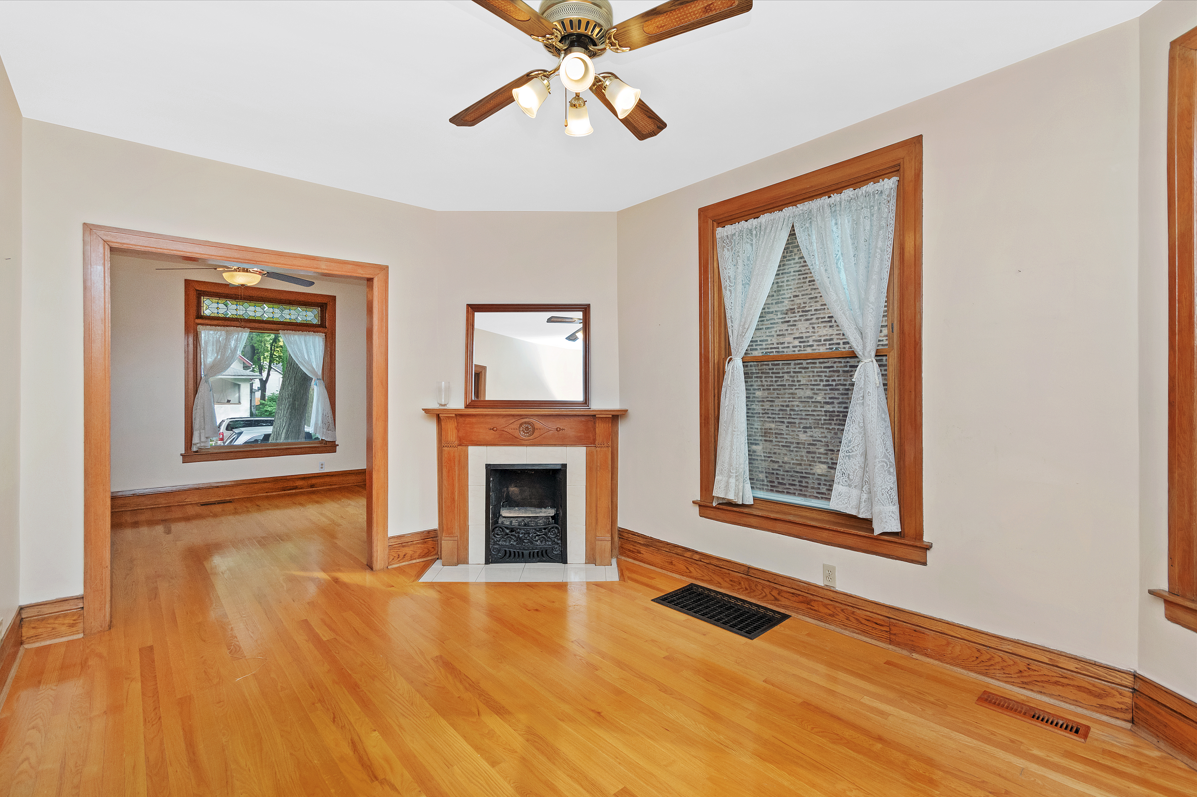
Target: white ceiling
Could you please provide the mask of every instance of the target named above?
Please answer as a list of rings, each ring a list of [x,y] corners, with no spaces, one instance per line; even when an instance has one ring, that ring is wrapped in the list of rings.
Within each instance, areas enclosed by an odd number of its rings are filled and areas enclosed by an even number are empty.
[[[595,101],[590,103],[594,134],[577,140],[562,133],[563,91],[559,84],[535,121],[510,106],[474,128],[454,128],[447,118],[525,71],[554,63],[541,46],[466,0],[382,2],[1,2],[0,53],[26,117],[438,210],[618,210],[740,166],[1134,17],[1158,0],[1011,0],[872,2],[758,0],[750,13],[634,52],[605,55],[597,64],[643,90],[643,97],[670,125],[660,136],[640,143]],[[657,4],[643,0],[613,0],[616,23]]]

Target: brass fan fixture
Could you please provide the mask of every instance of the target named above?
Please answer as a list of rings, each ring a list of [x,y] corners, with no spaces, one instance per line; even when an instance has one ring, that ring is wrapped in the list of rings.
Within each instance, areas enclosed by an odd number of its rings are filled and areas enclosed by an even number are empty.
[[[565,88],[575,94],[567,103],[565,126],[567,135],[584,136],[592,132],[582,92],[588,90],[640,140],[651,138],[664,130],[667,124],[640,99],[640,91],[627,85],[612,72],[597,72],[592,61],[608,52],[619,53],[637,49],[750,11],[753,0],[670,0],[615,26],[609,0],[542,0],[538,13],[521,0],[473,0],[544,46],[559,62],[553,69],[527,72],[449,119],[456,126],[474,126],[514,101],[532,119],[550,92],[550,79],[556,74]]]

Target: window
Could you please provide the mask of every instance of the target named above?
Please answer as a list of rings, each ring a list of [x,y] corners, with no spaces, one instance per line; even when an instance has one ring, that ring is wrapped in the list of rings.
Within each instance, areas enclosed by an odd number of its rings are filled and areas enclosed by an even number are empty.
[[[1168,589],[1152,589],[1149,593],[1163,599],[1166,619],[1197,632],[1197,366],[1197,303],[1195,299],[1195,236],[1197,232],[1197,182],[1194,178],[1195,158],[1194,134],[1197,129],[1197,28],[1171,42],[1168,95],[1167,169],[1169,253],[1169,302],[1168,469],[1169,491],[1168,524]]]
[[[824,169],[700,209],[699,213],[701,372],[701,498],[695,502],[702,517],[925,565],[929,544],[923,540],[921,417],[921,138],[915,138]],[[747,402],[748,452],[753,504],[714,503],[714,489],[720,398],[730,349],[717,258],[717,229],[896,176],[899,180],[893,256],[876,358],[878,377],[885,389],[894,441],[902,532],[873,535],[872,521],[831,510],[829,500],[858,360],[824,302],[792,229],[743,361]]]
[[[334,433],[322,432],[317,415],[324,399],[308,371],[316,365],[300,366],[305,357],[318,364],[321,356],[313,356],[296,337],[315,341],[317,351],[322,349],[321,383],[327,391],[327,404],[335,412],[335,296],[255,288],[244,288],[190,280],[185,283],[185,349],[184,462],[335,452]],[[216,425],[203,441],[193,439],[193,410],[197,391],[202,381],[202,353],[221,340],[227,341],[227,356],[218,361],[231,363],[211,379]],[[289,352],[287,339],[300,348]],[[234,330],[243,330],[240,336],[230,337]]]

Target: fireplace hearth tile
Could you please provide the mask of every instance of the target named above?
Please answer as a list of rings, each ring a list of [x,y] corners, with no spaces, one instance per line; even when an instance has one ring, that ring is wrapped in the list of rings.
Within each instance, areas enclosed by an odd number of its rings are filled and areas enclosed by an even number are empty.
[[[483,568],[482,572],[477,579],[475,583],[486,582],[520,582],[525,565],[519,564],[517,565],[491,565]]]
[[[446,568],[437,559],[420,578],[420,583],[537,583],[582,583],[618,580],[618,572],[616,566],[566,565],[557,563],[499,564],[484,565],[472,564]]]
[[[466,565],[459,565],[452,567],[443,567],[435,578],[436,583],[457,582],[474,582],[482,572],[483,565],[468,564]]]

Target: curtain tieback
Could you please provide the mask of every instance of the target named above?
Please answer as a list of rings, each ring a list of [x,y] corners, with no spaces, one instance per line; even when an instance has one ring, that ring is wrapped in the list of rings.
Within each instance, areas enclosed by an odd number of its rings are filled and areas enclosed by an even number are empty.
[[[871,364],[873,367],[873,372],[875,385],[879,387],[880,383],[880,371],[879,366],[874,359],[871,358],[866,360],[862,360],[859,364],[853,376],[853,382],[856,382],[860,374],[862,368]]]
[[[733,360],[739,360],[743,359],[738,357],[732,356],[728,356],[725,361],[725,370],[730,365]]]

